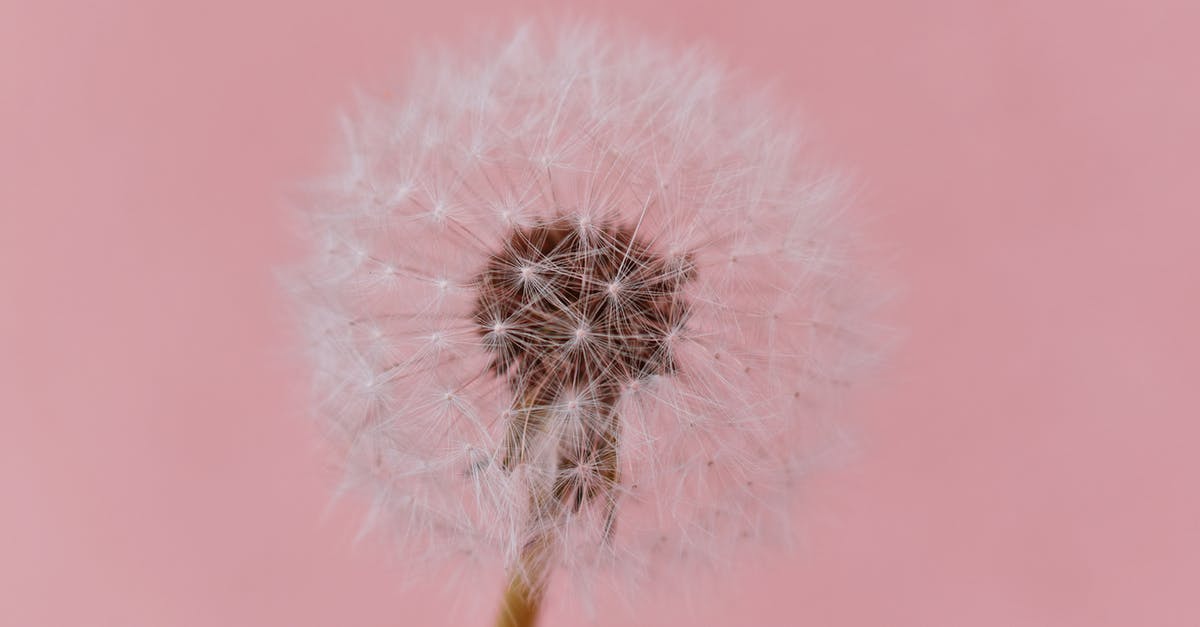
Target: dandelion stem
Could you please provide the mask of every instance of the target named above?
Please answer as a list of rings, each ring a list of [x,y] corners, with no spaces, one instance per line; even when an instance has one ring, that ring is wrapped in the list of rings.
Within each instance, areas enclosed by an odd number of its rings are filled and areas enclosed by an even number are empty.
[[[544,596],[550,568],[551,537],[543,532],[536,535],[522,550],[518,564],[514,565],[509,574],[509,581],[497,621],[497,627],[533,627],[536,623]],[[543,513],[545,510],[534,510]]]
[[[496,623],[497,627],[532,627],[536,625],[544,593],[544,583],[537,580],[530,581],[530,575],[516,568],[511,574]]]
[[[529,487],[529,527],[530,535],[521,550],[517,562],[510,567],[508,583],[496,623],[497,627],[532,627],[536,625],[550,572],[552,551],[554,546],[552,531],[561,513],[552,483],[532,482]],[[507,470],[520,463],[525,463],[529,457],[531,442],[525,433],[532,426],[543,424],[547,418],[545,406],[537,398],[544,390],[543,385],[534,385],[518,394],[521,420],[510,422],[504,464]]]

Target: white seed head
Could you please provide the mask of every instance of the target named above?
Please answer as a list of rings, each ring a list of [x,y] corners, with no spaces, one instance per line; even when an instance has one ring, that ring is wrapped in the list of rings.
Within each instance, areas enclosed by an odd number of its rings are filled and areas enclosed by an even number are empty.
[[[703,57],[592,28],[524,29],[510,40],[480,53],[428,60],[417,69],[401,99],[369,100],[346,121],[345,174],[313,196],[309,219],[316,254],[298,282],[314,356],[317,413],[346,469],[348,483],[372,496],[376,520],[416,557],[512,567],[535,536],[553,542],[552,566],[586,583],[601,575],[635,583],[681,563],[721,563],[738,542],[783,528],[796,481],[834,436],[828,401],[873,356],[864,321],[875,297],[855,268],[834,180],[809,164],[792,127],[779,121],[766,100],[735,84]],[[553,516],[530,509],[539,498],[553,501]]]

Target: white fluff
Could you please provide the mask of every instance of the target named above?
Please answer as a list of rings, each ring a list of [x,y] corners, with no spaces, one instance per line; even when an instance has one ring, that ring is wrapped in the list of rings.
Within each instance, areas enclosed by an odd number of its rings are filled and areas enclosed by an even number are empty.
[[[690,254],[696,273],[685,289],[693,316],[666,340],[679,365],[676,373],[629,380],[618,404],[620,482],[614,493],[618,521],[613,537],[604,539],[604,509],[593,503],[554,522],[555,567],[589,583],[602,573],[620,582],[641,582],[661,568],[724,559],[736,543],[787,529],[786,515],[797,481],[837,432],[828,416],[830,393],[848,383],[871,354],[862,317],[874,297],[854,267],[839,216],[839,186],[821,169],[807,164],[795,129],[779,120],[764,97],[749,95],[702,54],[678,51],[597,28],[527,29],[479,54],[423,59],[399,98],[368,99],[344,123],[343,169],[314,192],[307,216],[314,253],[297,282],[315,367],[316,412],[346,469],[346,484],[371,498],[374,524],[397,538],[410,558],[479,566],[490,575],[515,562],[531,531],[529,495],[553,470],[553,450],[588,418],[589,388],[582,384],[539,410],[552,417],[533,448],[543,454],[507,472],[498,463],[508,418],[518,403],[505,379],[490,371],[489,343],[512,331],[499,319],[485,330],[472,319],[475,279],[512,230],[560,215],[577,220],[581,234],[604,222],[629,225],[667,259]],[[620,342],[620,338],[591,336],[581,320],[577,342]],[[550,264],[525,277],[533,282],[562,270]],[[619,303],[626,285],[614,284],[610,294]]]

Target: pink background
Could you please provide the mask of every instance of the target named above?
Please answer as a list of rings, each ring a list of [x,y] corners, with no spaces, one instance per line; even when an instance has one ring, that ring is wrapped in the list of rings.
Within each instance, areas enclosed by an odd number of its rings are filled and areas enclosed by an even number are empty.
[[[602,612],[600,625],[1171,625],[1200,625],[1200,524],[1197,375],[1200,346],[1200,279],[1197,272],[1200,12],[1193,1],[799,2],[614,2],[577,12],[618,17],[675,41],[707,40],[753,76],[778,79],[782,95],[802,102],[830,159],[853,167],[877,242],[894,251],[894,272],[907,287],[889,314],[908,335],[889,369],[853,407],[862,438],[862,459],[814,485],[802,551],[745,569],[748,574],[696,599],[657,599],[642,613]],[[7,2],[0,10],[0,625],[487,625],[497,589],[479,590],[479,604],[448,614],[429,585],[401,590],[403,569],[372,540],[352,545],[359,511],[351,503],[326,512],[330,483],[303,415],[303,384],[272,270],[295,254],[283,201],[289,184],[320,171],[336,111],[354,85],[387,84],[403,65],[415,37],[455,39],[474,25],[537,11],[537,3],[458,2],[275,3]],[[547,625],[583,623],[552,608]]]

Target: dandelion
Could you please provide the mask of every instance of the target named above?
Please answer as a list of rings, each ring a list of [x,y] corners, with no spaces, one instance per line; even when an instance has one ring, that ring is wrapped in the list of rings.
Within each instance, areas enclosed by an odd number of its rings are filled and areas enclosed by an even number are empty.
[[[841,222],[837,180],[807,162],[794,130],[775,115],[767,98],[747,94],[708,58],[592,28],[527,29],[481,54],[431,58],[420,64],[402,98],[365,100],[345,124],[344,169],[320,185],[307,216],[316,253],[297,281],[315,361],[319,416],[345,465],[347,486],[369,494],[374,524],[392,533],[413,557],[507,568],[511,580],[499,624],[533,624],[551,576],[561,573],[587,585],[602,578],[636,583],[681,563],[723,564],[734,545],[787,527],[788,496],[831,433],[827,400],[870,354],[862,320],[871,296],[850,260],[850,241]]]

